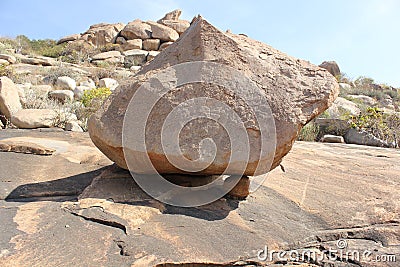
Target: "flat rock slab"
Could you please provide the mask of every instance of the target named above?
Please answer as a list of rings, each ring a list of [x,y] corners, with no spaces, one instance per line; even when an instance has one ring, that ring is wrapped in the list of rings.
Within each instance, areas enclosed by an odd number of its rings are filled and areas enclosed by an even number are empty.
[[[262,186],[244,201],[221,199],[209,205],[196,208],[179,208],[160,203],[145,194],[135,183],[129,173],[112,165],[106,166],[92,162],[79,164],[68,160],[65,152],[44,157],[30,154],[0,153],[0,162],[11,167],[1,173],[0,228],[0,266],[30,266],[35,265],[66,266],[265,266],[323,266],[396,266],[400,260],[400,192],[400,154],[398,150],[359,146],[353,145],[297,142],[282,164],[285,172],[278,168],[270,173]],[[258,259],[257,253],[266,246],[271,250],[310,250],[324,255],[324,251],[337,248],[337,241],[341,239],[345,240],[349,251],[372,251],[371,259],[377,255],[395,255],[397,262],[352,261],[340,256],[328,264],[327,251],[324,262],[288,261],[271,262]],[[6,138],[45,138],[54,141],[62,141],[75,146],[91,146],[87,134],[45,133],[30,131],[5,132]],[[43,161],[52,157],[54,161]]]

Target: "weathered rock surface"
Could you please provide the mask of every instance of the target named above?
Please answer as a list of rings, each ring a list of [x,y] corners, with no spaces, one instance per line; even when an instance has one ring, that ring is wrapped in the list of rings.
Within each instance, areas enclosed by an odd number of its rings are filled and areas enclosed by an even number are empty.
[[[12,115],[11,119],[11,123],[17,127],[23,129],[30,129],[46,127],[50,127],[54,126],[55,120],[58,115],[56,111],[52,109],[22,109]]]
[[[366,105],[371,106],[373,106],[377,104],[377,101],[373,98],[368,96],[362,95],[347,95],[347,97],[349,97],[353,99],[359,100],[360,101]]]
[[[173,29],[179,33],[180,34],[181,34],[187,29],[190,27],[190,22],[185,20],[163,20],[159,22],[159,23],[169,27]]]
[[[64,43],[79,40],[77,39],[81,38],[81,34],[73,34],[71,35],[65,36],[58,40],[57,43],[57,44],[61,44]]]
[[[89,120],[89,131],[92,139],[96,146],[121,167],[127,168],[123,153],[121,141],[123,121],[126,107],[135,91],[153,75],[169,66],[192,61],[210,61],[219,63],[237,70],[257,84],[261,93],[265,96],[272,110],[275,119],[277,142],[274,161],[272,168],[278,166],[283,156],[288,153],[301,127],[313,118],[327,109],[337,96],[339,87],[335,79],[325,70],[302,60],[295,59],[280,52],[267,45],[239,35],[225,34],[220,31],[201,18],[197,18],[179,40],[142,68],[135,78],[120,85],[118,90],[108,99],[98,113]],[[183,172],[169,163],[162,149],[160,141],[160,131],[167,114],[179,103],[188,97],[197,97],[208,96],[219,100],[225,103],[235,110],[243,120],[247,121],[246,128],[250,131],[256,131],[254,135],[250,134],[250,146],[257,150],[257,126],[244,117],[253,116],[246,105],[229,97],[222,87],[205,85],[200,83],[195,85],[185,85],[175,92],[172,92],[153,108],[148,120],[146,142],[148,149],[147,153],[155,167],[161,173],[179,173]],[[192,147],[193,141],[210,137],[216,142],[218,152],[213,163],[199,174],[220,174],[227,167],[227,156],[230,152],[225,145],[228,138],[218,130],[222,126],[208,125],[204,121],[184,129],[181,134],[189,141],[180,143],[186,156],[199,154],[198,148]],[[246,169],[245,175],[252,175],[259,160],[251,158]],[[145,173],[150,170],[138,168],[133,171]],[[264,163],[267,158],[263,158],[259,161]]]
[[[147,39],[143,41],[143,50],[152,51],[157,51],[159,49],[160,43],[160,39]]]
[[[16,58],[14,56],[6,54],[0,54],[0,59],[6,60],[7,61],[11,64],[17,63],[16,62]]]
[[[136,49],[142,49],[143,45],[143,41],[140,39],[132,39],[134,40],[129,40],[125,41],[125,43],[121,46],[123,51],[131,50]]]
[[[289,266],[316,267],[320,266],[343,267],[397,267],[400,253],[400,182],[398,178],[400,156],[396,150],[351,145],[297,142],[282,163],[286,172],[276,169],[270,173],[261,187],[244,201],[222,199],[206,206],[195,208],[183,208],[168,206],[153,200],[136,185],[129,173],[114,167],[103,168],[104,164],[110,164],[105,158],[91,143],[87,134],[66,132],[56,133],[45,133],[37,131],[0,131],[0,139],[27,140],[56,150],[51,157],[16,153],[0,153],[0,162],[12,168],[0,173],[0,266],[94,266],[158,266]],[[317,253],[319,260],[304,260],[287,262],[258,260],[257,253],[266,246],[270,250],[301,251],[308,250]],[[336,244],[341,238],[347,242],[349,251],[357,251],[362,255],[365,250],[372,251],[371,257],[354,261],[341,257]],[[373,262],[376,256],[395,255],[397,261]],[[328,249],[336,250],[337,258],[327,254]]]
[[[41,145],[29,142],[22,142],[8,141],[0,140],[0,151],[3,152],[8,152],[23,153],[27,154],[44,155],[52,155],[55,150],[55,149],[45,147]]]
[[[136,49],[132,49],[134,50],[129,50],[124,52],[125,57],[124,60],[124,66],[127,68],[129,68],[133,66],[136,66],[145,64],[147,60],[147,56],[149,52],[147,51]]]
[[[344,137],[346,143],[351,144],[365,145],[369,146],[384,147],[390,147],[390,145],[386,142],[378,138],[371,134],[364,131],[360,131],[352,128],[348,131]]]
[[[125,24],[121,23],[110,24],[106,23],[101,23],[90,26],[90,28],[82,35],[81,39],[82,39],[98,47],[104,46],[108,43],[113,43],[115,40],[118,34],[125,26]]]
[[[13,114],[22,109],[22,108],[19,97],[18,89],[16,85],[14,84],[12,80],[7,77],[0,77],[0,114],[2,114],[8,119],[10,119]]]

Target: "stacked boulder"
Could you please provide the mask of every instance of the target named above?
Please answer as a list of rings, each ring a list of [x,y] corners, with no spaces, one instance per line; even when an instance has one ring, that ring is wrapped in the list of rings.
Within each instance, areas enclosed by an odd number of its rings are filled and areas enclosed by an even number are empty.
[[[140,66],[153,59],[164,49],[177,40],[184,31],[190,26],[190,22],[185,20],[180,20],[181,10],[175,10],[165,15],[166,16],[156,22],[152,21],[142,21],[138,19],[132,21],[127,24],[120,23],[112,24],[107,24],[103,23],[90,26],[89,30],[80,35],[72,35],[61,38],[57,43],[73,42],[80,43],[84,42],[96,47],[103,47],[112,44],[115,51],[110,51],[98,54],[92,58],[92,63],[97,64],[104,62],[118,64],[122,64],[127,68],[134,66]]]

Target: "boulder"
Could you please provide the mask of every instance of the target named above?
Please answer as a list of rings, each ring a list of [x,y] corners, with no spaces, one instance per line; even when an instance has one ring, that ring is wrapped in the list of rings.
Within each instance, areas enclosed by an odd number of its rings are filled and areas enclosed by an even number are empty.
[[[27,56],[18,55],[18,59],[19,59],[21,63],[25,64],[34,65],[48,66],[52,66],[56,65],[56,60],[53,58],[46,57],[42,56],[33,56],[25,57]]]
[[[71,35],[65,36],[60,39],[57,41],[57,45],[62,44],[64,43],[78,40],[81,36],[81,34],[73,34]]]
[[[147,56],[149,52],[147,51],[136,49],[132,49],[134,50],[129,50],[124,52],[125,57],[124,60],[124,65],[126,68],[130,68],[131,66],[135,66],[142,65],[145,63],[146,63]]]
[[[67,131],[78,132],[83,132],[83,130],[77,121],[70,121],[72,122],[67,122],[65,126],[65,130]]]
[[[165,20],[170,20],[175,21],[179,20],[180,16],[182,12],[181,10],[177,9],[175,10],[174,10],[165,14],[164,17],[157,21],[159,23],[160,23]]]
[[[62,103],[71,102],[74,100],[74,91],[68,90],[55,90],[50,92],[49,91],[48,97],[49,95],[49,98],[56,100]]]
[[[188,28],[190,27],[190,22],[185,20],[161,20],[163,21],[159,21],[159,23],[171,28],[175,30],[180,35]]]
[[[143,45],[143,41],[140,39],[133,39],[131,40],[127,40],[121,47],[123,51],[131,50],[136,49],[142,49]]]
[[[13,55],[4,54],[0,54],[0,59],[6,60],[7,61],[11,64],[17,63],[16,62],[16,57],[12,56]]]
[[[344,138],[342,136],[330,135],[325,135],[321,138],[321,142],[332,143],[344,143]]]
[[[365,145],[369,146],[384,147],[390,147],[390,145],[386,142],[382,140],[367,132],[351,128],[346,134],[344,137],[346,143],[351,144]]]
[[[157,51],[159,48],[161,41],[160,43],[160,39],[147,39],[143,41],[143,50],[152,51]]]
[[[96,86],[93,80],[89,78],[88,79],[80,81],[79,85],[82,86],[88,87],[88,88],[92,89],[96,88]]]
[[[151,38],[152,37],[152,33],[151,26],[148,24],[137,19],[129,23],[121,30],[120,35],[121,36],[125,38],[127,40],[138,39],[142,39],[142,40]]]
[[[127,40],[123,37],[117,37],[115,43],[121,45],[125,44]]]
[[[350,84],[344,83],[339,83],[340,89],[343,90],[350,90],[352,87]]]
[[[344,115],[359,115],[362,111],[358,108],[357,104],[353,103],[353,102],[341,97],[337,97],[333,104],[327,111],[330,117],[331,118],[338,119],[342,117]]]
[[[90,27],[84,34],[83,32],[81,39],[82,39],[88,42],[97,47],[105,46],[105,45],[110,43],[114,43],[119,33],[125,26],[125,24],[121,23],[110,24],[106,23],[99,23],[101,24],[97,24],[90,26]]]
[[[0,77],[0,114],[4,115],[7,119],[10,119],[12,115],[22,109],[21,102],[20,104],[19,92],[18,87],[14,84],[12,80],[7,77]]]
[[[319,65],[321,67],[325,69],[335,77],[339,76],[341,73],[340,69],[338,65],[335,61],[325,61]]]
[[[111,78],[104,78],[99,80],[99,87],[104,87],[108,88],[112,91],[116,89],[118,87],[119,83],[115,80]]]
[[[172,44],[174,43],[172,42],[165,42],[161,44],[159,48],[159,51],[162,51],[163,50]]]
[[[67,76],[62,76],[57,78],[56,85],[60,90],[74,90],[76,86],[76,81],[73,79]]]
[[[168,160],[177,156],[171,152],[165,153],[161,143],[161,130],[168,114],[175,107],[188,99],[210,97],[226,104],[238,115],[245,125],[251,149],[250,156],[244,175],[252,175],[266,172],[279,165],[282,159],[290,150],[302,126],[327,109],[338,95],[339,87],[335,78],[324,69],[317,67],[306,61],[291,57],[265,44],[241,35],[226,34],[217,29],[199,16],[180,39],[142,68],[133,79],[125,81],[104,103],[102,107],[89,119],[88,128],[92,141],[104,154],[123,168],[128,169],[123,152],[122,135],[124,118],[129,102],[140,87],[147,93],[154,92],[161,86],[158,79],[148,79],[159,73],[163,78],[166,70],[170,74],[168,67],[187,62],[218,62],[224,71],[217,71],[213,68],[202,68],[204,78],[212,74],[212,79],[225,79],[228,83],[234,76],[226,69],[233,69],[248,79],[265,101],[261,108],[269,104],[273,114],[268,118],[268,123],[274,123],[276,130],[276,147],[274,155],[269,154],[259,159],[257,151],[260,151],[260,132],[252,112],[248,105],[239,99],[241,94],[247,95],[248,89],[234,93],[223,87],[205,82],[182,85],[169,91],[153,106],[146,120],[146,151],[127,150],[130,156],[137,157],[136,166],[131,171],[141,173],[155,173],[152,169],[141,160],[148,156],[158,173],[188,173],[188,171],[177,168]],[[206,138],[211,138],[214,142],[217,151],[214,160],[207,168],[197,172],[198,175],[221,174],[227,167],[231,150],[226,141],[230,139],[221,125],[199,119],[186,125],[179,134],[179,145],[187,159],[197,158],[201,150],[196,144]],[[187,67],[181,67],[176,76],[185,81],[189,74]],[[154,103],[138,102],[145,109]],[[207,112],[207,107],[203,104],[194,107]],[[127,119],[128,129],[136,129],[129,126],[137,121]],[[233,168],[228,171],[233,175],[237,170]],[[258,162],[262,168],[255,173]],[[171,77],[169,81],[174,82],[177,78]],[[267,55],[263,60],[261,54]],[[191,74],[198,75],[197,70]],[[147,81],[153,88],[149,88]],[[267,163],[273,161],[272,166]]]
[[[179,34],[173,29],[166,26],[152,21],[148,21],[147,24],[151,26],[152,36],[152,38],[159,39],[162,41],[168,42],[171,41],[175,41],[179,38]]]
[[[56,111],[52,109],[23,109],[15,113],[11,118],[11,123],[19,128],[26,129],[30,129],[46,127],[50,127],[54,126],[54,124],[58,115]]]
[[[149,51],[149,53],[147,57],[147,61],[151,61],[152,60],[157,56],[158,56],[160,52],[158,51]]]
[[[368,96],[362,95],[347,95],[347,97],[353,99],[361,101],[364,104],[369,106],[373,106],[377,104],[377,101],[373,98]]]
[[[121,53],[118,51],[107,51],[109,52],[104,52],[94,55],[92,58],[93,61],[98,60],[104,60],[112,58],[117,58],[121,57]]]

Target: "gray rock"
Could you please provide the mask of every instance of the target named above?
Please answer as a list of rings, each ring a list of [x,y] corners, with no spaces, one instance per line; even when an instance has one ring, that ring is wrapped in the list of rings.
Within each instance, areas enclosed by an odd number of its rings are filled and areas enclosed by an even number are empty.
[[[77,121],[70,121],[72,122],[67,122],[65,126],[65,130],[67,131],[78,132],[83,132],[83,130]]]
[[[147,57],[147,61],[151,61],[152,60],[161,53],[158,51],[149,51],[149,53]]]
[[[104,87],[108,88],[112,91],[116,89],[118,87],[119,83],[115,80],[111,78],[104,78],[99,80],[99,87]]]
[[[339,119],[343,116],[354,115],[359,115],[362,111],[358,108],[357,104],[353,103],[353,102],[341,97],[337,97],[333,104],[327,111],[330,117],[331,118],[335,119]]]
[[[56,83],[57,88],[61,90],[74,90],[76,86],[76,81],[73,79],[67,76],[60,76],[62,77],[58,77]]]
[[[74,99],[79,100],[81,99],[84,94],[85,91],[93,89],[94,88],[91,88],[87,86],[77,86],[74,90]]]
[[[68,90],[56,90],[49,92],[49,98],[56,100],[62,103],[71,102],[73,101],[74,97],[74,91]]]
[[[85,79],[87,80],[80,81],[79,85],[81,86],[90,87],[88,88],[92,89],[96,88],[96,86],[93,80],[89,78],[90,79]]]
[[[374,106],[378,103],[377,102],[374,98],[368,96],[362,95],[347,95],[347,97],[358,100],[365,104],[366,105],[370,106]]]
[[[364,131],[360,131],[356,129],[353,128],[348,131],[344,137],[346,143],[351,144],[352,144],[381,147],[390,147],[390,145],[386,142],[376,137],[371,134]]]
[[[321,142],[330,143],[344,143],[344,138],[342,136],[330,135],[324,135],[321,140]]]
[[[350,84],[344,83],[339,83],[340,89],[346,90],[350,90],[352,87]]]
[[[36,93],[34,94],[41,95],[47,95],[51,90],[52,92],[53,88],[51,85],[32,85],[31,90]]]

